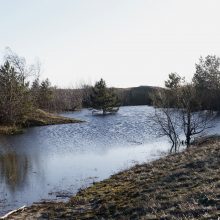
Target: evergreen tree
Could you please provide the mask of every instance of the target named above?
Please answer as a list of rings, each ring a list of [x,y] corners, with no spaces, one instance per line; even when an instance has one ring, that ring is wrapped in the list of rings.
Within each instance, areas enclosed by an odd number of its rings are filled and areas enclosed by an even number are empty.
[[[53,99],[54,93],[53,95],[53,90],[51,86],[51,84],[49,80],[50,79],[45,79],[47,80],[42,81],[39,88],[38,98],[38,102],[39,108],[47,110],[50,110],[51,108],[51,103]]]
[[[209,55],[204,58],[200,57],[199,62],[196,66],[196,73],[195,73],[193,78],[193,82],[196,88],[197,96],[201,101],[202,103],[202,107],[203,109],[216,110],[220,111],[220,105],[219,101],[220,97],[220,58],[215,56]]]
[[[119,107],[119,100],[117,96],[112,88],[107,88],[106,85],[105,81],[102,79],[100,81],[96,82],[96,83],[92,90],[91,100],[92,106],[95,109],[100,110],[103,112],[103,116],[104,115],[109,112],[111,113],[114,112],[118,111]]]
[[[165,81],[165,86],[170,89],[175,89],[179,87],[180,87],[181,82],[183,79],[176,73],[170,73],[168,77],[169,77],[169,79]]]
[[[31,88],[31,93],[33,104],[36,108],[39,108],[39,99],[40,83],[39,78],[36,78],[33,82]]]
[[[24,122],[25,118],[25,117],[30,111],[32,106],[31,104],[30,95],[28,87],[28,83],[24,83],[23,80],[23,76],[19,73],[15,71],[14,66],[13,68],[7,60],[4,65],[0,67],[0,121],[1,123],[10,124],[19,124]]]
[[[220,88],[220,58],[215,56],[216,55],[209,55],[204,58],[200,57],[199,62],[200,63],[196,64],[196,73],[194,74],[193,81],[196,87],[201,89],[204,90],[206,89],[211,90],[215,90]]]

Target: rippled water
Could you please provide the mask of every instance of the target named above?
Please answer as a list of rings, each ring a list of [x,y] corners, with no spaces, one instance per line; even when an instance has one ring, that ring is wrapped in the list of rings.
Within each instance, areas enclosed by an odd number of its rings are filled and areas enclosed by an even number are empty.
[[[121,107],[118,114],[104,117],[98,116],[92,116],[90,111],[86,109],[79,112],[69,113],[62,114],[68,117],[72,117],[85,120],[86,123],[58,125],[51,126],[30,128],[24,134],[7,137],[2,135],[0,138],[0,214],[3,214],[12,209],[25,205],[29,205],[34,202],[51,199],[64,199],[76,193],[79,188],[86,187],[94,181],[98,181],[108,177],[112,174],[135,164],[153,160],[161,156],[161,152],[167,152],[170,146],[166,139],[162,138],[157,138],[152,132],[152,125],[147,118],[153,111],[153,107],[143,106],[137,107]]]

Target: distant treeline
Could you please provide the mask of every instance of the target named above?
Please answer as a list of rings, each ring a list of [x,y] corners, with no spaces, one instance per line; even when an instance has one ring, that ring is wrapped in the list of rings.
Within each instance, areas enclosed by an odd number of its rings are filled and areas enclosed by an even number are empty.
[[[70,111],[84,107],[91,107],[91,102],[90,98],[92,94],[92,86],[87,85],[87,86],[83,85],[81,89],[58,89],[54,88],[54,93],[53,98],[51,101],[51,105],[50,109],[52,110],[59,111]],[[158,90],[158,87],[144,86],[139,86],[141,87],[123,88],[113,88],[113,89],[115,93],[118,97],[120,101],[120,105],[122,106],[143,105],[152,105],[152,101],[151,94]]]
[[[49,89],[51,94],[49,99],[46,97],[46,102],[40,101],[44,95],[40,94],[39,96],[38,107],[46,110],[59,112],[62,111],[71,111],[78,110],[84,107],[87,108],[92,107],[91,98],[93,92],[92,88],[94,87],[91,85],[83,85],[78,89],[64,89],[53,87],[46,88]],[[118,97],[120,101],[120,106],[148,105],[152,105],[152,94],[156,91],[162,88],[147,86],[139,86],[141,87],[123,88],[111,88]]]

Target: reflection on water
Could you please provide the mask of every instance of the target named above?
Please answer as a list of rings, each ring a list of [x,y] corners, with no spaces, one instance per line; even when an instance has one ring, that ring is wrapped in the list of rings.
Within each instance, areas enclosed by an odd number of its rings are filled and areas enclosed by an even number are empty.
[[[77,192],[78,189],[87,186],[94,181],[98,181],[108,177],[119,170],[128,168],[136,163],[140,163],[158,158],[161,152],[165,152],[169,150],[170,146],[164,138],[156,138],[152,133],[152,124],[147,120],[147,116],[153,112],[153,108],[146,106],[140,106],[138,107],[122,107],[116,116],[97,117],[93,117],[89,111],[85,109],[79,112],[69,113],[63,114],[69,117],[73,117],[85,120],[87,123],[58,125],[32,128],[29,129],[23,134],[12,136],[0,136],[0,215],[20,206],[26,205],[46,199],[65,199],[65,195],[69,196]]]
[[[13,192],[20,189],[24,187],[24,182],[26,181],[28,168],[28,160],[26,156],[24,155],[18,155],[14,152],[10,152],[12,153],[7,153],[3,155],[0,155],[0,177],[1,175],[0,183],[1,185],[4,181],[11,193],[12,192]]]

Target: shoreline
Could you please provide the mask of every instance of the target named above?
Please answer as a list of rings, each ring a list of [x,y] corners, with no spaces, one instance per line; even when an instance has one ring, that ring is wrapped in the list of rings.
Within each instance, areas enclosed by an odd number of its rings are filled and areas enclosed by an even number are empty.
[[[81,190],[66,203],[60,202],[50,202],[38,203],[26,208],[11,215],[7,219],[104,219],[179,219],[193,218],[198,219],[217,219],[220,215],[220,137],[215,137],[183,151],[183,152],[173,154],[149,163],[135,166],[127,170],[118,173],[103,181],[95,183],[91,186],[85,189]]]
[[[49,113],[39,109],[38,109],[31,114],[31,115],[26,118],[25,123],[24,123],[21,125],[0,125],[0,135],[11,135],[23,133],[26,128],[33,127],[43,126],[52,125],[62,124],[79,123],[84,122],[84,121],[72,118],[70,118],[62,116],[55,114]]]

